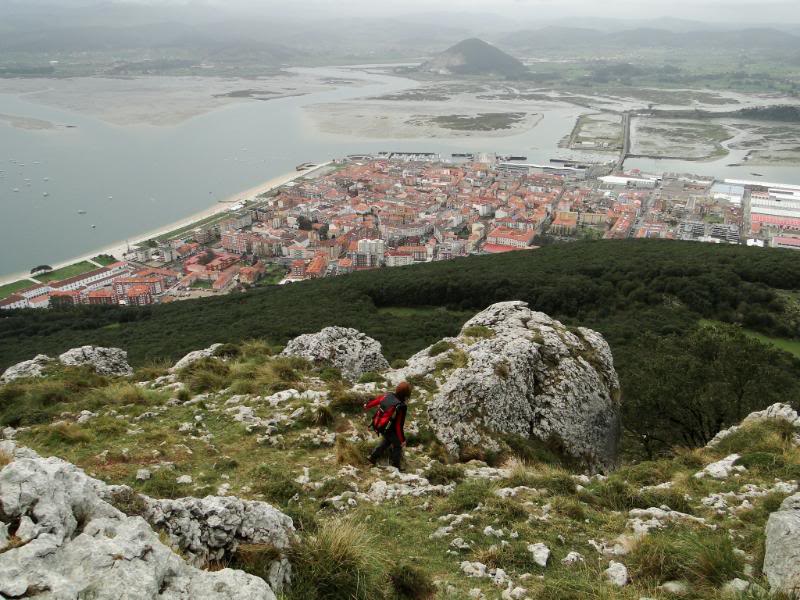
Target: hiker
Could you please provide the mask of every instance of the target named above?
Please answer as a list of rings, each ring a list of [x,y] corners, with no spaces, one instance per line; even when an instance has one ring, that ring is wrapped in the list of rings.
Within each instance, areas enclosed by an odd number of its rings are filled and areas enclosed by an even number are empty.
[[[411,387],[409,383],[403,382],[396,387],[395,391],[375,398],[364,406],[364,410],[378,408],[372,420],[372,427],[383,439],[369,456],[369,461],[374,465],[388,449],[392,464],[400,471],[402,458],[402,448],[405,444],[404,427],[407,410],[407,402],[411,394]]]

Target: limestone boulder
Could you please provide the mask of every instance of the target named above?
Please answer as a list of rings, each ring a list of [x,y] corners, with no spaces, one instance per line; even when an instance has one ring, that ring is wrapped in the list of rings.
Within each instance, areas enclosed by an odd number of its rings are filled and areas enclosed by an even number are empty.
[[[190,352],[183,357],[178,361],[175,364],[170,370],[171,373],[175,373],[202,359],[215,356],[216,352],[224,344],[216,343],[205,349]]]
[[[340,370],[344,376],[350,379],[357,379],[365,373],[383,371],[390,367],[383,354],[380,342],[352,328],[328,327],[317,333],[301,335],[291,341],[282,352],[282,356],[291,356],[303,358],[317,365],[327,364]]]
[[[83,366],[87,365],[93,368],[98,374],[112,376],[129,376],[133,374],[133,370],[127,361],[127,352],[118,348],[108,348],[88,345],[69,350],[59,356],[58,360],[65,366]]]
[[[144,516],[150,524],[169,535],[172,545],[180,549],[190,562],[197,566],[204,566],[211,561],[220,560],[234,552],[240,544],[266,544],[281,554],[288,549],[295,536],[292,519],[265,502],[243,500],[230,496],[209,496],[204,498],[155,499],[145,499],[148,506]],[[270,568],[270,584],[277,592],[288,581],[290,574],[288,561],[281,559],[274,560]]]
[[[0,442],[0,450],[12,460],[0,470],[0,498],[2,527],[15,541],[0,554],[0,597],[94,598],[99,600],[134,599],[216,599],[275,600],[275,595],[266,581],[238,570],[226,569],[214,572],[205,571],[192,566],[165,544],[142,517],[123,514],[103,498],[109,491],[109,486],[88,476],[76,466],[56,458],[43,459],[30,450],[18,447],[11,441]]]
[[[46,355],[41,354],[32,359],[21,362],[14,365],[5,370],[0,378],[0,383],[6,384],[19,379],[42,377],[47,367],[53,364],[54,359]]]
[[[781,505],[780,509],[769,516],[766,527],[766,543],[763,569],[773,593],[781,592],[790,597],[800,593],[800,494],[795,494],[785,499]]]
[[[585,328],[570,329],[543,313],[532,311],[525,302],[505,302],[491,306],[468,321],[457,338],[452,338],[412,356],[405,368],[390,373],[389,378],[394,381],[416,375],[433,375],[441,383],[429,403],[428,412],[432,427],[437,437],[451,454],[459,454],[465,447],[497,448],[499,434],[511,434],[546,443],[595,470],[608,470],[616,465],[620,432],[620,388],[609,345],[599,333]]]

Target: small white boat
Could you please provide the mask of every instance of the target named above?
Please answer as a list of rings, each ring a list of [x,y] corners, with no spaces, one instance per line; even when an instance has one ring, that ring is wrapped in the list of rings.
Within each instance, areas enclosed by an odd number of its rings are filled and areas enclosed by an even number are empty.
[[[113,200],[113,196],[109,195],[108,198],[109,200]]]
[[[43,197],[48,197],[49,195],[49,193],[47,192],[43,192]]]
[[[80,215],[84,215],[86,214],[86,210],[80,209],[82,210],[78,210],[78,214]]]
[[[17,193],[18,192],[20,191],[19,188],[14,188],[13,192]]]
[[[92,224],[91,227],[92,229],[96,229],[96,225],[94,224]]]

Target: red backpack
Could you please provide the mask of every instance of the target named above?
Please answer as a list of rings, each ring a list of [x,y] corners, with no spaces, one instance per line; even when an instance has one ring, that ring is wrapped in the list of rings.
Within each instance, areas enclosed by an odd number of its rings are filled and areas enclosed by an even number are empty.
[[[392,422],[394,417],[396,408],[402,402],[393,394],[389,393],[380,398],[380,402],[377,410],[373,416],[371,425],[374,431],[379,434],[383,434],[388,428]]]

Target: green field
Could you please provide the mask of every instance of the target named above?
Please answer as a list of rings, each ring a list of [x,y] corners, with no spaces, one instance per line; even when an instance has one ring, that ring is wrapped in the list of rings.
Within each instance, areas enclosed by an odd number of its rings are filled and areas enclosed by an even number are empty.
[[[0,286],[0,299],[5,298],[19,291],[29,287],[36,284],[29,280],[21,280],[14,282],[10,283]]]
[[[199,279],[192,283],[190,287],[193,289],[203,289],[205,290],[212,289],[212,281],[202,280]]]
[[[753,337],[765,343],[770,344],[795,356],[800,358],[800,340],[796,340],[784,338],[778,338],[769,336],[750,330],[745,329],[744,332]]]
[[[794,339],[770,336],[747,328],[743,328],[742,332],[751,337],[789,353],[800,359],[800,340]],[[699,322],[703,325],[716,326],[722,323],[719,321],[703,319]]]
[[[62,268],[51,271],[45,274],[36,276],[37,280],[43,283],[45,283],[62,280],[97,269],[95,265],[88,261],[83,261]]]

